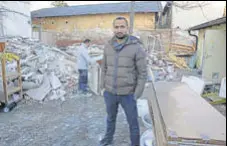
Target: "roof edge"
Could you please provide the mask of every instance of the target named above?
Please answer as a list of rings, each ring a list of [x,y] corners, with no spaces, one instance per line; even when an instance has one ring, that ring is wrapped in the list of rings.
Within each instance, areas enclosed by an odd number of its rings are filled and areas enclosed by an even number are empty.
[[[198,30],[202,29],[216,25],[218,25],[226,23],[226,17],[220,17],[222,18],[217,18],[217,19],[206,22],[195,26],[189,28],[188,31]]]

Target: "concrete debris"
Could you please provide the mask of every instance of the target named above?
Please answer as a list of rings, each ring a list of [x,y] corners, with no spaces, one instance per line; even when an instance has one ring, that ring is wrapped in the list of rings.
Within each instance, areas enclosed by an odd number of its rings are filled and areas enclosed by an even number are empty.
[[[154,76],[152,80],[157,81],[181,81],[182,75],[178,70],[184,70],[190,72],[187,63],[183,57],[176,57],[173,53],[169,54],[162,50],[154,50],[150,52],[148,56],[148,68],[151,68],[153,76]],[[152,76],[148,79],[151,80]],[[192,71],[194,71],[193,69]]]
[[[24,81],[22,85],[22,89],[24,90],[35,89],[33,88],[38,88],[40,85],[33,82]]]
[[[49,76],[50,83],[52,87],[52,89],[56,89],[60,87],[61,87],[61,83],[59,79],[55,76],[54,72],[51,72],[50,77]]]
[[[104,45],[98,45],[95,44],[91,45],[88,49],[89,55],[92,56],[99,56],[103,54]],[[81,44],[75,44],[71,46],[68,46],[65,50],[66,53],[70,55],[74,55],[72,56],[77,57],[77,51],[80,45]]]
[[[53,100],[62,99],[60,100],[65,101],[64,94],[65,96],[66,92],[64,90],[60,89],[56,90],[52,90],[52,91],[49,97],[48,98],[49,100]]]
[[[75,53],[76,49],[75,46],[70,46],[65,50],[61,50],[55,47],[48,46],[43,44],[36,40],[20,37],[7,37],[6,40],[6,52],[16,53],[21,59],[21,67],[22,79],[23,83],[22,87],[27,99],[32,99],[42,101],[46,98],[50,99],[48,100],[60,99],[63,101],[74,93],[77,93],[78,73],[76,67],[76,62],[75,58],[76,52],[74,55],[69,53],[71,48]],[[16,64],[13,62],[7,62],[6,67],[7,72],[16,72]],[[100,49],[96,46],[92,44],[90,51],[94,54],[101,53]],[[14,84],[18,84],[18,81],[14,81]]]
[[[168,56],[165,52],[156,50],[155,50],[151,52],[150,53],[148,57],[149,61],[148,62],[148,67],[152,70],[154,78],[153,80],[156,81],[162,81],[164,80],[171,81],[177,78],[177,74],[176,74],[174,65],[168,57]]]
[[[88,51],[91,56],[98,56],[102,54],[103,54],[103,52],[104,46],[102,45],[103,46],[99,45],[92,45],[90,46]]]
[[[44,75],[44,79],[43,83],[39,88],[31,89],[27,91],[26,91],[25,95],[26,94],[33,99],[37,100],[42,101],[51,90],[51,87],[50,82],[47,75]]]

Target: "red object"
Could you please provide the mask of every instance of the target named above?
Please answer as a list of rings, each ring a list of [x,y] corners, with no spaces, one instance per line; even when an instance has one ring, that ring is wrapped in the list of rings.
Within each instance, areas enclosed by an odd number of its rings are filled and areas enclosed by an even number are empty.
[[[102,64],[102,60],[97,60],[99,61],[95,61],[100,65]]]
[[[5,43],[4,42],[0,42],[0,52],[4,52],[5,47]]]

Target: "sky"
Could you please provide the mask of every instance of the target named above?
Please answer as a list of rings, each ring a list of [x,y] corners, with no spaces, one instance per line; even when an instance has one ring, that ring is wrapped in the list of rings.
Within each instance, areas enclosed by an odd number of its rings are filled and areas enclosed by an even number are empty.
[[[131,2],[129,1],[65,1],[69,6],[78,5],[94,4],[105,3],[112,3],[127,2]],[[29,3],[31,4],[30,7],[30,11],[37,10],[39,9],[52,7],[50,3],[54,1],[33,1]],[[211,4],[213,8],[217,9],[218,8],[224,9],[223,8],[226,3],[226,1],[210,1]]]
[[[126,2],[130,2],[128,1],[65,1],[69,6],[78,5],[94,4],[107,3],[113,3]],[[43,8],[48,8],[53,6],[51,6],[51,2],[52,2],[54,1],[34,1],[30,2],[31,6],[30,7],[30,11],[31,11]]]

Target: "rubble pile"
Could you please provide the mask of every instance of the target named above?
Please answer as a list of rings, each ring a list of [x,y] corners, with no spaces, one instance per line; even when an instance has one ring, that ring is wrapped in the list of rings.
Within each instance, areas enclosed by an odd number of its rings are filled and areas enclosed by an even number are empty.
[[[95,44],[91,45],[88,49],[89,55],[93,57],[95,56],[99,56],[103,54],[104,45],[98,45]],[[80,44],[78,43],[76,43],[74,44],[70,46],[69,46],[64,50],[67,54],[72,55],[76,57],[77,55],[77,49],[78,51]]]
[[[148,57],[148,66],[152,71],[156,82],[157,81],[180,81],[181,77],[177,71],[176,68],[179,68],[179,66],[175,61],[173,55],[171,55],[162,50],[154,50],[152,51],[151,51]],[[183,67],[185,67],[184,65]]]
[[[6,52],[14,53],[21,57],[21,69],[23,85],[23,90],[26,98],[30,98],[41,101],[45,99],[46,100],[60,99],[64,102],[65,98],[75,93],[78,80],[78,76],[76,68],[76,62],[72,61],[72,57],[66,53],[56,48],[45,45],[36,40],[29,39],[20,37],[15,37],[11,38],[7,38],[6,48]],[[16,72],[16,62],[7,62],[6,68],[7,72]],[[18,84],[17,81],[12,82],[15,86]]]

